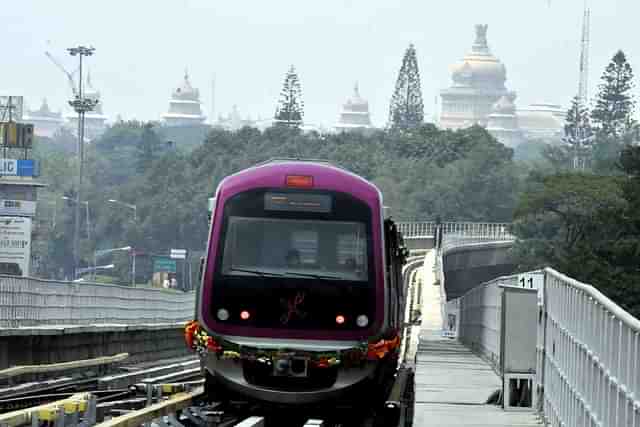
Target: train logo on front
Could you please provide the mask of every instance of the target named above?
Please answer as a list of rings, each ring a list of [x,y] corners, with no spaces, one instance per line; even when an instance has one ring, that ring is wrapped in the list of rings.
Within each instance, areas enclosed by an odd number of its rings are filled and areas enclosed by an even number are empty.
[[[280,320],[283,325],[287,325],[292,318],[296,316],[302,319],[306,317],[307,313],[301,310],[299,306],[303,304],[305,297],[305,292],[299,292],[294,296],[286,300],[282,297],[281,302],[286,311],[281,317]]]

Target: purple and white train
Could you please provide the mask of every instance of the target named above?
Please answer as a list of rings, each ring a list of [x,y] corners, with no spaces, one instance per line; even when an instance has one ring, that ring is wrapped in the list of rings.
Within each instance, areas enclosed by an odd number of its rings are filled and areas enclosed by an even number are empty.
[[[198,323],[219,350],[202,355],[202,365],[206,378],[205,387],[211,399],[222,400],[238,395],[245,399],[281,404],[312,404],[372,398],[372,390],[383,390],[390,384],[397,368],[400,336],[403,328],[404,296],[401,270],[406,256],[401,237],[392,221],[385,220],[381,193],[373,184],[350,172],[324,162],[295,160],[274,160],[242,171],[224,179],[217,189],[212,210],[208,245],[196,307]]]

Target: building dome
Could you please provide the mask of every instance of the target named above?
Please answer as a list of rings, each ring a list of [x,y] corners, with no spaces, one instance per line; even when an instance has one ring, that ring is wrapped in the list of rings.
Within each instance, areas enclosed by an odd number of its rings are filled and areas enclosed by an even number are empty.
[[[163,118],[166,125],[171,126],[198,126],[202,124],[206,118],[202,113],[198,89],[193,88],[189,80],[188,74],[185,70],[184,79],[180,86],[173,91],[169,104],[169,109],[167,113],[163,114]]]
[[[505,85],[506,79],[506,69],[503,63],[491,53],[487,41],[487,25],[480,24],[475,26],[475,39],[471,51],[459,62],[450,67],[453,83],[449,88],[444,89],[440,92],[442,100],[441,105],[440,124],[443,128],[452,129],[464,128],[474,124],[487,126],[489,117],[497,108],[510,116],[515,114],[515,106],[512,105],[515,98],[515,93],[508,91]]]
[[[357,82],[354,87],[354,93],[351,98],[349,98],[342,108],[347,111],[366,113],[368,116],[369,110],[369,106],[368,102],[360,96]]]
[[[188,73],[185,71],[184,79],[180,86],[175,89],[172,94],[172,98],[178,100],[199,101],[199,93],[198,89],[194,89],[190,83]]]
[[[360,129],[368,129],[372,127],[370,118],[368,102],[360,96],[358,85],[357,82],[354,87],[354,93],[346,102],[343,106],[338,123],[335,127],[337,131],[342,131]]]
[[[486,34],[488,27],[487,25],[476,25],[476,39],[472,47],[472,51],[464,57],[462,61],[450,67],[454,86],[462,86],[485,87],[493,89],[504,89],[506,80],[506,69],[499,59],[491,54],[487,41]]]

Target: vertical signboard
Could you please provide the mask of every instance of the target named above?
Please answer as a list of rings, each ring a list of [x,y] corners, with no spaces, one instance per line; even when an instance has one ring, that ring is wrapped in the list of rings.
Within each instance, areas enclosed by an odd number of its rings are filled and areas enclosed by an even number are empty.
[[[31,248],[31,235],[32,225],[31,218],[17,217],[0,217],[0,274],[6,274],[20,276],[28,276],[30,272]]]

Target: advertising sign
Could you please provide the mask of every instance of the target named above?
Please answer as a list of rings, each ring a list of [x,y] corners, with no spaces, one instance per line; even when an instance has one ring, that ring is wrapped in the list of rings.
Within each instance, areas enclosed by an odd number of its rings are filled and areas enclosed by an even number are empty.
[[[30,218],[16,217],[2,217],[0,220],[0,274],[8,274],[20,276],[28,276],[30,272],[31,248],[31,237],[32,223]]]
[[[11,122],[0,122],[0,144],[9,148],[32,148],[34,136],[34,124],[27,124]]]
[[[34,176],[34,177],[39,175],[38,165],[35,160],[19,160],[3,158],[0,158],[0,175],[3,176]]]
[[[176,260],[172,259],[168,257],[153,257],[153,269],[154,273],[159,272],[167,272],[176,273]]]
[[[36,210],[36,202],[32,201],[12,200],[0,199],[0,215],[5,216],[17,215],[22,216],[35,216]]]

